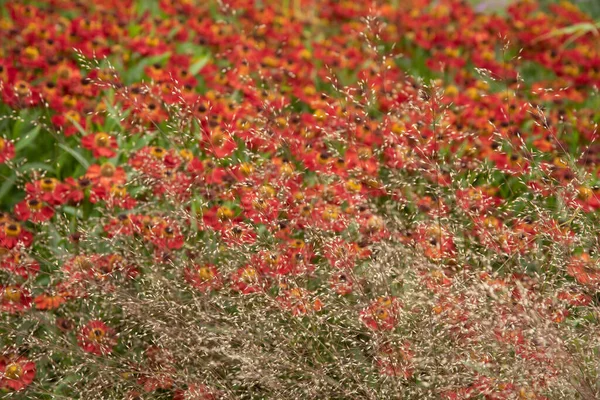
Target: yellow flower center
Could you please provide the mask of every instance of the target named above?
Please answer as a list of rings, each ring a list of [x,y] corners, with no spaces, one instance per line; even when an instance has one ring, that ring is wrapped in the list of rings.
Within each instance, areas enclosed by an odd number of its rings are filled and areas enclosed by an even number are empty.
[[[166,153],[165,149],[161,147],[152,147],[150,150],[150,154],[154,157],[158,159],[163,159]]]
[[[173,238],[175,234],[175,233],[174,229],[170,226],[166,226],[163,230],[164,237],[169,238]]]
[[[0,152],[4,150],[6,146],[5,143],[7,142],[2,138],[0,136]]]
[[[179,154],[184,160],[188,162],[192,160],[193,158],[193,153],[189,150],[185,149],[181,149],[183,150],[180,150]]]
[[[274,188],[270,185],[263,185],[259,190],[259,192],[262,196],[266,198],[273,198],[276,192]]]
[[[21,299],[21,291],[18,287],[14,286],[9,286],[5,288],[4,293],[4,299],[11,302],[19,302]]]
[[[214,274],[212,270],[208,267],[206,266],[202,266],[204,267],[199,268],[198,273],[199,278],[203,281],[207,281],[211,280],[214,276]]]
[[[362,188],[362,184],[353,179],[351,179],[347,181],[346,185],[346,189],[350,191],[351,192],[359,192]]]
[[[13,380],[17,380],[21,377],[23,373],[23,369],[20,364],[16,363],[11,363],[6,366],[6,368],[4,374],[5,378]]]
[[[392,299],[389,297],[379,297],[377,300],[377,302],[380,306],[384,308],[388,308],[391,307],[392,303]]]
[[[245,176],[249,176],[254,170],[252,164],[248,163],[244,163],[240,164],[240,172]]]
[[[325,220],[331,221],[333,220],[337,220],[339,216],[339,211],[337,207],[331,206],[324,211],[323,210],[322,218]]]
[[[252,267],[247,267],[249,268],[245,268],[241,275],[242,282],[243,281],[247,283],[253,283],[257,281],[258,277],[257,271]]]
[[[389,318],[389,312],[385,309],[378,309],[377,311],[376,309],[375,316],[376,318],[381,320],[385,320]]]
[[[593,192],[590,188],[582,186],[582,187],[579,188],[578,193],[578,197],[582,200],[588,200],[593,196]]]
[[[367,147],[361,147],[358,151],[358,155],[359,159],[364,160],[365,160],[371,157],[372,156],[372,152],[371,148]]]
[[[220,220],[229,219],[233,218],[234,214],[233,210],[226,206],[222,206],[218,208],[217,212],[217,216]]]
[[[17,223],[12,223],[5,225],[4,230],[5,234],[10,237],[18,237],[21,232],[21,228],[19,224]]]
[[[218,132],[214,132],[211,136],[211,143],[216,146],[221,146],[223,143],[225,139],[224,135],[222,133]]]
[[[30,90],[30,88],[28,84],[26,82],[22,81],[18,81],[15,85],[15,90],[17,93],[17,94],[22,96],[28,94]]]
[[[111,187],[110,192],[114,197],[122,198],[125,197],[126,193],[126,188],[122,185],[115,185],[114,183]]]
[[[252,202],[253,208],[260,211],[264,211],[267,207],[268,205],[265,200],[261,198],[257,198]]]
[[[300,239],[296,239],[291,242],[291,247],[299,249],[304,247],[305,246],[305,242],[304,241]]]
[[[367,230],[370,232],[378,231],[378,230],[382,229],[384,224],[382,219],[380,217],[376,216],[372,216],[368,219],[367,224]]]
[[[105,163],[101,165],[100,172],[101,176],[104,177],[108,178],[113,177],[116,171],[116,167],[112,164],[108,162]]]
[[[109,145],[110,141],[110,137],[107,133],[100,132],[95,135],[94,140],[96,146],[101,147],[106,147]]]
[[[104,329],[99,328],[95,328],[89,331],[88,338],[92,341],[98,343],[103,341],[104,338],[106,333]]]
[[[27,204],[30,209],[33,210],[39,210],[42,208],[43,204],[43,203],[36,199],[31,199],[33,200],[29,200]]]
[[[56,179],[52,178],[46,178],[41,181],[41,182],[40,186],[43,191],[48,192],[52,192],[56,187],[57,183]]]
[[[287,162],[283,164],[282,164],[280,168],[280,172],[282,176],[288,176],[292,175],[294,171],[294,167],[291,163]]]

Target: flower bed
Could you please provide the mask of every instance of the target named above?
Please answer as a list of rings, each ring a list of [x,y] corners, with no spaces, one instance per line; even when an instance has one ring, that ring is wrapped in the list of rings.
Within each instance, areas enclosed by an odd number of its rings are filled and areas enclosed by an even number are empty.
[[[569,2],[542,7],[534,1],[515,2],[502,14],[481,14],[466,2],[456,0],[383,2],[293,0],[284,2],[237,0],[194,2],[184,0],[80,2],[51,0],[5,3],[0,19],[0,388],[9,398],[155,399],[286,398],[594,399],[598,394],[599,195],[597,124],[600,119],[600,44],[593,32],[576,37],[555,34],[559,29],[593,21]]]

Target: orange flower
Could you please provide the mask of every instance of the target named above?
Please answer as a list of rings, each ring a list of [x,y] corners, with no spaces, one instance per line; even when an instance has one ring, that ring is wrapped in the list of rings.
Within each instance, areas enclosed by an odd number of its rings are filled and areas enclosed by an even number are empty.
[[[86,173],[86,178],[90,179],[93,183],[97,183],[108,189],[113,185],[124,185],[126,182],[126,174],[123,168],[114,166],[111,162],[106,162],[102,165],[96,164],[91,165]]]
[[[79,345],[85,351],[97,355],[105,355],[111,353],[113,348],[116,343],[116,340],[114,336],[114,331],[103,322],[99,320],[92,320],[81,329],[77,337]]]

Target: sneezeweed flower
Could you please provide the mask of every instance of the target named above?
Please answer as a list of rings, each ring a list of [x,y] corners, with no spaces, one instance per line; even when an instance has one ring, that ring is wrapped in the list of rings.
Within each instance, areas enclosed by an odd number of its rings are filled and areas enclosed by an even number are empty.
[[[0,222],[0,247],[8,249],[13,249],[20,245],[24,247],[30,247],[33,241],[33,234],[22,227],[20,223],[8,220],[4,222]]]
[[[68,293],[61,293],[57,291],[53,293],[50,292],[41,294],[35,297],[34,301],[36,309],[41,310],[52,310],[56,309],[66,302]]]
[[[39,271],[40,267],[38,262],[32,259],[25,253],[17,249],[16,249],[4,252],[0,251],[0,269],[25,279],[36,276]]]
[[[110,158],[114,157],[116,154],[115,150],[119,147],[118,146],[116,139],[112,136],[106,133],[102,132],[97,133],[84,136],[81,140],[81,144],[83,148],[90,150],[95,158],[102,158],[100,157]]]
[[[352,278],[348,272],[340,271],[333,274],[330,279],[330,286],[334,291],[336,293],[343,296],[352,293],[354,289],[354,282]]]
[[[325,257],[333,268],[342,269],[351,269],[355,266],[357,257],[356,247],[340,238],[335,238],[324,245],[324,255]]]
[[[171,249],[169,250],[180,249],[184,245],[185,239],[178,226],[165,220],[161,220],[152,227],[151,236],[152,243],[153,243],[160,248]]]
[[[113,185],[122,185],[126,183],[126,175],[125,170],[121,167],[116,166],[109,162],[106,162],[101,165],[96,164],[91,165],[85,175],[85,177],[91,180],[93,184],[99,184],[108,189]]]
[[[417,243],[423,251],[425,256],[433,260],[437,260],[454,256],[455,250],[455,246],[452,236],[443,227],[434,225],[428,225],[422,224],[416,230],[414,236]]]
[[[104,227],[104,231],[110,239],[118,235],[131,236],[136,232],[136,228],[131,214],[120,213],[115,217],[110,219],[108,223]]]
[[[576,290],[571,291],[565,290],[561,290],[557,295],[557,299],[565,302],[572,306],[579,307],[584,307],[588,305],[592,302],[592,297],[587,294],[580,292]]]
[[[598,287],[600,284],[600,270],[596,266],[596,261],[592,259],[588,253],[583,253],[580,255],[573,256],[567,266],[567,274],[573,277],[578,282],[583,285],[594,287]]]
[[[77,337],[79,346],[85,351],[97,355],[106,355],[111,353],[116,341],[114,330],[110,328],[103,322],[99,320],[92,320],[80,329]]]
[[[400,306],[396,298],[388,296],[384,297],[380,297],[360,312],[360,317],[363,323],[369,328],[375,331],[387,331],[392,330],[395,328],[398,321],[398,314]]]
[[[102,186],[98,185],[95,187],[92,186],[92,180],[84,176],[77,178],[67,177],[64,182],[63,195],[69,205],[79,205],[84,199],[88,198],[91,203],[96,203],[108,191]]]
[[[34,198],[30,198],[18,203],[14,209],[14,214],[17,219],[21,221],[30,221],[36,223],[46,222],[52,218],[54,214],[54,208],[44,204],[41,200]]]
[[[399,346],[389,343],[385,343],[378,347],[375,362],[380,372],[384,375],[402,377],[405,379],[409,379],[413,376],[414,370],[413,360],[414,354],[409,343],[407,342]]]
[[[174,377],[177,371],[175,367],[174,360],[171,354],[167,350],[157,346],[150,346],[144,351],[145,362],[141,367],[140,376],[136,383],[142,386],[145,392],[152,392],[161,389],[168,389],[174,386]]]
[[[0,389],[12,391],[20,391],[24,389],[32,383],[36,374],[36,367],[35,363],[22,356],[19,356],[15,354],[8,354],[0,356]]]
[[[0,164],[6,163],[8,161],[14,158],[15,156],[15,151],[14,144],[10,141],[1,137],[0,138]]]
[[[12,314],[22,312],[29,309],[31,306],[31,297],[28,290],[18,285],[11,285],[7,286],[0,286],[0,293],[2,297],[0,303],[0,310],[7,312]]]
[[[243,294],[248,294],[264,291],[265,283],[259,271],[254,267],[247,265],[239,268],[230,276],[230,285],[232,289]]]
[[[219,272],[215,266],[210,264],[204,264],[200,265],[195,265],[194,267],[186,268],[184,272],[185,280],[195,288],[202,292],[207,292],[211,290],[217,290],[221,288],[223,283]]]
[[[230,246],[235,245],[251,244],[255,243],[257,235],[252,226],[248,224],[240,223],[232,223],[230,224],[223,224],[222,236],[223,240],[226,244]]]
[[[75,327],[75,323],[71,320],[67,318],[59,317],[58,317],[55,324],[58,329],[62,332],[64,333],[72,331]]]
[[[56,206],[64,204],[66,200],[65,195],[65,187],[61,182],[54,178],[47,177],[36,181],[32,183],[27,183],[25,188],[27,193],[30,197],[39,201],[42,201],[52,206]]]
[[[108,190],[105,190],[108,188],[101,186],[96,186],[92,191],[95,199],[105,201],[107,208],[112,209],[116,208],[127,209],[132,209],[138,202],[127,193],[127,189],[124,185],[116,184],[112,184]]]
[[[306,289],[298,288],[293,288],[291,289],[284,289],[281,295],[279,295],[276,299],[282,309],[291,312],[293,316],[302,316],[313,312],[317,312],[321,310],[323,306],[323,304],[319,298],[311,299],[311,294]]]

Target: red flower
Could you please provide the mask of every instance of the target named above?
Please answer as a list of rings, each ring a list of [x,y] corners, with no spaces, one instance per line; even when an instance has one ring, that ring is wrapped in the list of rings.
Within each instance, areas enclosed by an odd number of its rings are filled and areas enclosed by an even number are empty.
[[[310,293],[306,290],[301,288],[295,288],[291,289],[287,289],[283,291],[282,295],[278,296],[276,300],[283,309],[289,311],[295,316],[301,316],[313,312],[321,310],[323,305],[320,299],[317,298],[311,301],[309,297]]]
[[[9,249],[13,249],[19,244],[25,247],[29,247],[33,241],[33,235],[28,231],[22,228],[20,224],[16,222],[12,221],[6,221],[4,222],[0,222],[0,246]]]
[[[3,254],[0,254],[0,269],[19,276],[25,279],[35,276],[39,271],[40,267],[38,262],[24,255],[18,250],[11,250]]]
[[[78,335],[78,345],[85,351],[97,355],[103,355],[110,354],[113,348],[116,343],[116,339],[114,337],[114,331],[103,322],[99,320],[92,320],[81,329]]]
[[[54,294],[48,294],[42,294],[35,297],[34,302],[37,310],[51,310],[56,309],[67,301],[66,297],[58,293]]]
[[[80,203],[85,199],[86,195],[89,195],[89,199],[91,203],[96,203],[98,200],[98,193],[102,194],[107,190],[103,187],[99,186],[92,191],[88,190],[92,187],[92,181],[84,176],[76,180],[71,177],[65,178],[63,193],[66,200],[69,204],[76,205]],[[97,188],[105,189],[103,191]]]
[[[233,223],[229,224],[223,224],[223,229],[221,229],[222,234],[222,238],[225,243],[230,246],[236,245],[251,244],[255,243],[256,239],[256,234],[253,227],[250,225],[242,223]]]
[[[208,264],[203,265],[197,265],[191,268],[187,268],[184,272],[185,280],[197,289],[203,292],[207,292],[211,290],[218,290],[222,285],[222,280],[220,275],[215,266]]]
[[[395,346],[386,343],[379,347],[377,356],[376,357],[376,363],[380,371],[383,375],[394,376],[400,376],[406,379],[410,379],[413,375],[414,369],[412,362],[414,355],[410,349],[410,345],[408,342],[400,346]]]
[[[15,285],[9,286],[0,286],[0,293],[2,296],[0,303],[0,310],[11,313],[21,312],[31,307],[31,296],[27,290]]]
[[[333,274],[330,280],[330,285],[333,290],[338,294],[343,296],[352,293],[353,289],[354,283],[352,279],[347,272],[340,271]]]
[[[27,183],[25,188],[27,193],[30,197],[47,203],[52,206],[62,205],[66,200],[65,191],[67,187],[54,178],[44,178],[33,183]]]
[[[179,228],[175,225],[163,220],[152,228],[151,234],[152,242],[157,246],[161,248],[174,249],[180,249],[183,245],[185,241],[184,237],[181,233]]]
[[[0,137],[0,164],[2,164],[11,159],[14,158],[15,154],[15,150],[14,145],[12,142]]]
[[[81,139],[81,143],[82,147],[92,151],[94,157],[97,158],[103,157],[110,158],[115,156],[116,154],[115,150],[118,148],[117,142],[115,138],[103,132],[98,133],[85,136]]]
[[[48,205],[44,205],[44,203],[38,199],[32,198],[18,203],[14,209],[14,214],[16,218],[22,221],[28,220],[35,223],[39,223],[47,221],[54,215],[54,209]]]
[[[231,286],[234,290],[242,293],[243,294],[248,294],[258,292],[263,290],[264,284],[262,277],[257,269],[248,265],[240,268],[231,275]]]
[[[116,167],[111,163],[107,162],[101,165],[94,164],[89,167],[87,172],[85,176],[89,179],[94,183],[100,184],[106,188],[110,188],[114,184],[118,185],[122,185],[126,183],[126,175],[124,169],[120,167]]]
[[[30,361],[24,357],[15,355],[4,355],[0,357],[0,388],[5,390],[7,389],[15,391],[19,391],[25,388],[33,382],[36,374],[36,366],[34,362]]]
[[[366,326],[373,330],[393,330],[397,323],[397,314],[399,309],[399,305],[396,299],[392,297],[380,297],[374,302],[362,311],[360,314],[361,319]]]
[[[99,200],[105,201],[107,208],[113,208],[132,209],[138,202],[128,194],[125,185],[113,184],[109,188],[99,185],[93,188],[90,197],[90,201],[95,202]]]
[[[237,149],[237,145],[230,135],[224,134],[220,129],[216,128],[209,134],[211,135],[207,135],[206,140],[202,143],[207,152],[211,153],[217,158],[224,158],[229,156]]]
[[[586,253],[583,254],[573,257],[567,267],[567,274],[575,278],[580,284],[595,287],[600,287],[600,269],[595,267],[596,262]]]

